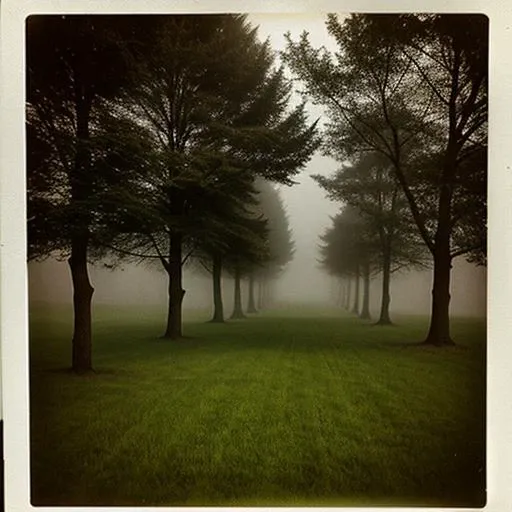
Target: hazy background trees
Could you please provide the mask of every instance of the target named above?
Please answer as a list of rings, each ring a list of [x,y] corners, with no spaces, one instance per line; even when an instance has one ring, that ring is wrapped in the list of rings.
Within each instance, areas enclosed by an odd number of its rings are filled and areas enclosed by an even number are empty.
[[[359,216],[359,228],[354,228],[365,240],[365,254],[359,261],[364,270],[365,290],[369,287],[371,267],[382,274],[382,288],[379,324],[390,324],[390,279],[393,271],[410,267],[420,267],[428,264],[427,250],[418,233],[403,193],[398,182],[390,171],[388,162],[380,153],[365,153],[358,158],[353,166],[342,166],[332,178],[314,174],[313,177],[326,192],[329,198],[342,204],[351,205],[353,214]],[[369,318],[367,293],[365,295],[362,317]],[[334,222],[333,229],[343,229],[343,215],[340,223]],[[346,241],[347,251],[356,241]],[[327,244],[324,248],[324,254],[331,248]],[[344,209],[345,216],[350,210]],[[332,261],[332,257],[324,262]]]

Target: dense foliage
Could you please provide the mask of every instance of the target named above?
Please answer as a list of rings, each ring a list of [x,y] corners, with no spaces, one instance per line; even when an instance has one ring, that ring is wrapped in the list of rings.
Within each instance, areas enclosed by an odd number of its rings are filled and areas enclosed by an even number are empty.
[[[400,185],[419,233],[433,258],[434,274],[431,326],[426,342],[439,345],[452,343],[449,331],[449,295],[451,259],[466,253],[471,259],[484,260],[485,244],[487,100],[488,19],[480,15],[368,15],[356,14],[341,21],[334,15],[328,16],[327,29],[338,47],[335,53],[313,48],[306,32],[296,42],[288,35],[288,46],[282,56],[305,86],[305,94],[326,109],[328,120],[324,141],[324,152],[342,161],[369,152],[379,153],[388,161],[392,174]]]
[[[287,185],[305,164],[318,145],[315,124],[308,124],[304,103],[290,107],[291,85],[277,66],[268,43],[258,41],[257,32],[242,15],[185,15],[177,16],[99,16],[37,16],[29,19],[27,34],[27,101],[29,257],[45,257],[56,253],[69,258],[73,277],[75,312],[74,354],[73,366],[78,372],[91,369],[91,302],[93,291],[86,267],[92,256],[114,255],[141,260],[160,261],[169,277],[169,308],[165,337],[181,337],[181,307],[184,294],[181,265],[197,250],[220,252],[237,240],[237,248],[250,247],[253,227],[245,209],[254,199],[253,185],[257,175]],[[225,219],[234,220],[228,228]]]

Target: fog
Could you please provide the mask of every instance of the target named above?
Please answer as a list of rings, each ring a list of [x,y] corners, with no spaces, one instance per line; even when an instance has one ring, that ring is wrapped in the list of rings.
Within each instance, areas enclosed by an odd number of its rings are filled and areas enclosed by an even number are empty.
[[[337,279],[329,276],[321,268],[319,262],[319,236],[330,224],[332,215],[336,214],[341,206],[326,199],[323,192],[309,175],[316,173],[329,173],[336,167],[336,163],[327,158],[317,155],[297,178],[297,185],[279,188],[286,208],[295,244],[295,256],[275,284],[275,306],[292,305],[296,303],[330,307],[334,306],[338,285]],[[138,304],[165,308],[167,303],[167,274],[153,266],[125,264],[113,270],[108,269],[104,264],[90,265],[91,280],[95,289],[94,303],[129,305]],[[451,289],[451,314],[456,315],[484,316],[486,312],[486,269],[469,264],[461,257],[454,261]],[[432,275],[431,270],[398,272],[393,275],[391,286],[391,313],[428,314],[430,309]],[[29,268],[29,280],[30,300],[63,303],[72,301],[72,291],[69,270],[66,261],[48,260],[42,263],[30,263]],[[188,266],[184,272],[184,287],[186,291],[183,309],[209,312],[212,308],[212,281],[202,272]],[[377,275],[371,282],[371,309],[374,317],[378,314],[380,303],[380,279]],[[229,315],[233,300],[233,284],[229,276],[224,276],[223,287],[225,311]],[[247,299],[247,290],[243,287],[244,307]]]
[[[319,253],[319,237],[331,223],[330,217],[339,211],[340,205],[326,199],[324,193],[312,179],[311,174],[331,174],[339,165],[331,159],[317,154],[311,160],[308,165],[295,179],[297,184],[291,187],[281,186],[279,189],[287,211],[295,243],[295,256],[275,286],[275,304],[314,303],[320,306],[332,304],[336,291],[336,280],[327,276],[318,263]],[[98,264],[91,267],[91,280],[95,288],[94,301],[98,303],[141,304],[165,306],[167,301],[167,276],[165,272],[139,265],[126,265],[112,271]],[[289,31],[295,40],[303,30],[309,31],[312,45],[332,47],[324,27],[325,14],[289,14],[283,15],[251,14],[249,20],[259,26],[260,39],[269,38],[272,46],[277,52],[285,47],[284,33]],[[469,264],[459,257],[453,264],[451,313],[455,315],[486,315],[486,270]],[[421,272],[404,272],[393,276],[391,287],[391,313],[408,313],[425,314],[429,313],[432,276],[430,270]],[[70,302],[72,295],[69,271],[66,263],[53,260],[29,265],[30,301]],[[212,307],[212,286],[208,276],[186,267],[184,281],[185,294],[184,305],[185,310],[197,309],[206,310]],[[380,297],[379,277],[372,281],[371,296],[371,306],[374,316],[378,310]],[[224,293],[225,311],[229,316],[233,293],[230,278],[224,278]],[[309,110],[311,119],[321,118],[322,112],[318,107],[310,106]],[[301,99],[296,94],[296,102]]]
[[[330,223],[330,218],[340,207],[324,198],[323,193],[310,177],[310,173],[319,171],[313,165],[323,163],[324,159],[317,156],[300,176],[296,186],[280,190],[288,213],[296,249],[294,257],[275,284],[274,305],[279,307],[297,304],[313,304],[319,307],[335,307],[335,299],[338,288],[337,279],[329,276],[320,268],[318,247],[319,236]],[[167,274],[153,266],[126,264],[112,270],[98,263],[90,266],[91,281],[95,289],[93,300],[98,304],[141,305],[167,307]],[[484,316],[486,312],[486,269],[469,264],[461,257],[454,261],[451,289],[451,314],[456,315]],[[72,293],[69,269],[66,262],[51,259],[41,263],[30,263],[28,269],[30,301],[60,303],[71,303]],[[432,277],[431,270],[421,271],[405,271],[394,273],[391,284],[391,313],[429,314]],[[212,309],[212,286],[210,278],[196,269],[189,267],[184,270],[185,310],[201,310],[209,313]],[[380,302],[380,279],[377,275],[371,282],[371,306],[373,317],[377,315]],[[233,284],[229,276],[225,276],[223,282],[223,294],[226,316],[230,314],[233,295]],[[244,286],[243,291],[244,308],[247,300],[247,291]]]

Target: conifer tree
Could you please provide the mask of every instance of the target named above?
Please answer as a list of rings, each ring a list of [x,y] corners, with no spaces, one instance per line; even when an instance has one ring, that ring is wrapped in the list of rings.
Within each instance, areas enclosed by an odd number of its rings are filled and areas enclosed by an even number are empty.
[[[177,339],[182,333],[181,306],[185,291],[182,280],[182,265],[195,250],[207,240],[210,220],[209,205],[216,202],[242,173],[251,172],[282,183],[292,183],[292,177],[307,161],[318,144],[315,124],[309,126],[303,103],[292,109],[288,108],[291,90],[282,70],[273,68],[273,57],[268,44],[258,42],[256,30],[249,25],[244,16],[233,15],[164,16],[154,39],[151,53],[140,56],[132,52],[132,81],[121,100],[113,108],[117,115],[133,120],[149,131],[153,139],[153,161],[158,162],[153,171],[140,182],[131,210],[132,233],[118,239],[119,250],[150,258],[159,258],[169,277],[169,298],[168,319],[164,337]]]

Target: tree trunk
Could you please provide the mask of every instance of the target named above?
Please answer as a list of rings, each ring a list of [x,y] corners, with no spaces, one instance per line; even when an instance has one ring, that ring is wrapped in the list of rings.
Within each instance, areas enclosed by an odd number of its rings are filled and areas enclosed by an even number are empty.
[[[359,265],[356,266],[355,281],[355,293],[353,306],[352,311],[353,314],[358,315],[359,313],[359,292],[360,282],[359,284],[360,278],[360,270]]]
[[[382,291],[380,315],[377,324],[380,325],[392,325],[389,312],[390,308],[390,287],[391,265],[391,251],[388,244],[384,249],[382,255]]]
[[[231,316],[232,319],[238,319],[245,318],[242,307],[241,292],[241,277],[239,268],[238,267],[235,269],[234,284],[234,308],[233,312]]]
[[[369,319],[371,318],[369,306],[370,300],[370,265],[367,261],[364,266],[363,272],[363,285],[364,283],[363,292],[363,297],[362,310],[360,314],[360,318],[365,319]]]
[[[163,338],[176,339],[182,337],[182,304],[185,293],[182,287],[182,235],[178,233],[171,233],[170,238],[169,263],[168,267],[169,281],[168,295],[169,294],[167,326]]]
[[[220,323],[224,322],[223,306],[222,295],[222,257],[219,255],[213,255],[213,289],[214,311],[213,317],[211,321],[214,322]]]
[[[248,313],[256,313],[258,312],[255,305],[254,288],[255,282],[254,275],[251,273],[249,277],[248,303],[247,310]]]
[[[451,261],[450,248],[451,229],[452,220],[451,215],[453,192],[453,178],[457,164],[457,152],[452,141],[456,138],[451,129],[446,156],[442,184],[439,197],[438,220],[433,253],[434,266],[433,271],[432,306],[429,331],[424,343],[438,346],[453,345],[454,343],[450,335],[450,322],[449,315],[450,293]]]
[[[92,102],[92,97],[86,94],[82,86],[80,77],[75,77],[76,139],[76,150],[73,170],[70,174],[71,202],[77,209],[74,220],[73,231],[71,238],[71,253],[68,261],[71,271],[73,290],[74,327],[72,342],[72,370],[77,373],[85,373],[92,370],[92,321],[91,306],[94,289],[91,285],[88,274],[87,261],[89,238],[90,211],[86,210],[84,203],[88,200],[91,193],[90,155],[89,142],[89,121]]]
[[[71,248],[71,255],[68,261],[71,271],[73,290],[74,328],[72,342],[72,370],[77,373],[85,373],[92,370],[92,326],[91,303],[94,290],[90,283],[88,274],[87,261],[87,250],[88,240],[86,235],[82,236],[75,236],[72,241]]]
[[[432,303],[431,317],[429,331],[424,343],[438,346],[455,345],[450,335],[449,305],[450,301],[450,289],[451,259],[449,251],[449,242],[444,241],[441,245],[436,243],[436,253],[434,257]]]

